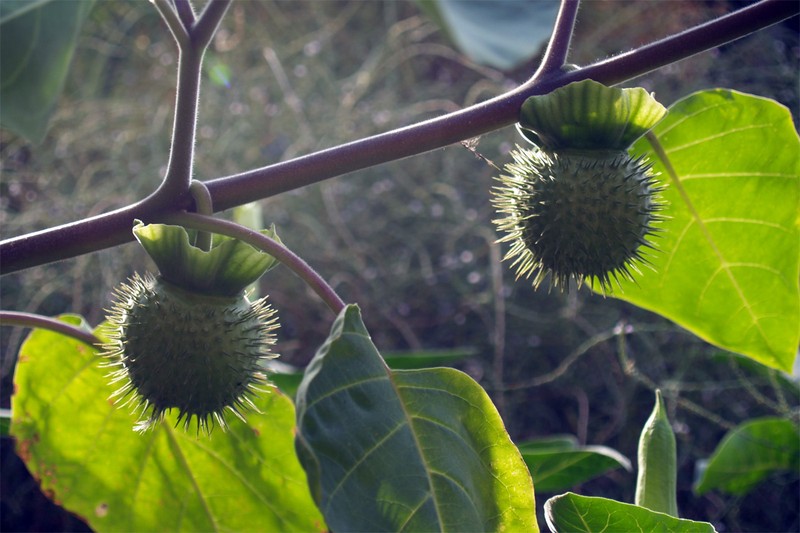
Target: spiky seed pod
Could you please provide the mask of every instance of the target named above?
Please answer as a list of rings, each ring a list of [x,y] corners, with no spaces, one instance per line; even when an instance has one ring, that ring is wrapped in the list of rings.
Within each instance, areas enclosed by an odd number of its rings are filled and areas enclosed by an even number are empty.
[[[113,396],[132,404],[142,415],[136,430],[145,430],[162,419],[165,412],[174,408],[179,411],[178,420],[187,427],[196,419],[198,429],[208,431],[216,423],[225,428],[224,412],[228,411],[242,419],[241,408],[256,408],[249,397],[267,382],[261,365],[264,359],[275,357],[271,350],[276,341],[273,331],[277,328],[275,313],[264,298],[251,303],[243,294],[232,298],[203,296],[183,290],[151,275],[135,275],[116,289],[116,297],[108,314],[106,357],[110,358],[109,366],[113,368],[112,383],[123,383]]]
[[[119,405],[131,405],[140,418],[134,429],[144,431],[160,421],[168,410],[178,409],[178,421],[188,428],[194,420],[198,430],[209,432],[215,424],[226,427],[224,415],[227,411],[243,420],[242,410],[246,408],[257,410],[249,397],[267,383],[262,366],[265,359],[276,356],[270,351],[276,340],[273,331],[278,328],[275,312],[266,302],[266,297],[250,303],[243,290],[276,264],[275,259],[245,243],[229,238],[218,238],[207,251],[193,246],[186,230],[178,226],[136,223],[133,233],[162,272],[158,277],[135,275],[117,287],[105,327],[105,366],[112,368],[112,383],[120,387],[112,396]],[[277,239],[273,229],[261,232]]]
[[[630,157],[627,151],[634,141],[645,133],[666,114],[666,109],[643,89],[609,88],[591,80],[584,80],[561,88],[549,94],[527,98],[521,109],[518,131],[536,147],[512,151],[514,162],[506,165],[506,174],[499,177],[501,185],[494,188],[493,204],[503,217],[494,221],[505,236],[499,240],[513,243],[505,258],[514,261],[518,276],[532,277],[535,288],[550,274],[554,286],[567,289],[571,278],[580,285],[587,279],[604,293],[611,289],[611,280],[631,279],[631,271],[638,271],[637,263],[647,262],[641,247],[653,247],[646,238],[657,231],[655,225],[660,219],[659,187],[647,159]]]
[[[657,231],[654,224],[660,220],[657,194],[659,190],[649,165],[641,158],[633,158],[621,153],[603,158],[551,153],[535,148],[512,151],[514,162],[505,166],[507,173],[499,178],[501,186],[494,188],[493,204],[504,217],[494,221],[506,235],[499,240],[513,243],[505,259],[512,259],[519,278],[533,276],[533,286],[538,287],[549,273],[554,286],[566,289],[570,279],[575,279],[579,286],[587,279],[597,282],[601,290],[608,291],[612,279],[631,278],[631,270],[636,271],[638,262],[645,262],[641,247],[652,247],[645,237]]]

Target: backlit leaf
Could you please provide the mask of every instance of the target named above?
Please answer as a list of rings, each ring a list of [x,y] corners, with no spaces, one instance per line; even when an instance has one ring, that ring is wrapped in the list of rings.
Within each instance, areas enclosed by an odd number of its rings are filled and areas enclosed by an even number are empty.
[[[35,330],[22,346],[14,379],[16,392],[12,399],[12,433],[16,439],[18,453],[41,484],[43,491],[98,531],[321,531],[326,527],[309,494],[305,477],[293,448],[294,410],[291,400],[274,390],[253,399],[263,414],[248,413],[248,425],[232,418],[228,432],[216,430],[208,437],[175,429],[175,415],[145,434],[132,431],[136,418],[126,409],[117,408],[107,399],[114,390],[108,383],[107,370],[99,367],[97,351],[80,342],[50,331]],[[74,324],[81,324],[80,317],[63,318]]]
[[[791,371],[800,338],[800,144],[789,110],[774,101],[727,90],[709,90],[692,95],[669,107],[669,113],[653,130],[676,176],[672,178],[665,161],[660,160],[645,137],[634,144],[633,153],[648,152],[667,189],[662,193],[668,205],[662,234],[651,239],[659,251],[648,254],[654,270],[646,269],[632,282],[621,280],[621,290],[613,290],[613,296],[661,314],[713,344],[781,370]]]
[[[553,532],[585,533],[608,532],[659,532],[682,533],[710,533],[715,531],[714,527],[709,523],[677,518],[641,507],[604,498],[581,496],[570,492],[549,499],[544,506],[547,523]]]

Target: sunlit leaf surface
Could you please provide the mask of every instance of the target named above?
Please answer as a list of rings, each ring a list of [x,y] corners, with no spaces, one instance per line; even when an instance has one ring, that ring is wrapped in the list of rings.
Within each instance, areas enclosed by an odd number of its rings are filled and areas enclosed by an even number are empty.
[[[448,368],[390,371],[373,345],[356,306],[348,306],[338,317],[327,340],[309,366],[297,396],[298,425],[297,446],[301,460],[308,473],[312,491],[332,531],[537,531],[531,477],[518,451],[509,438],[496,410],[483,389],[464,373]]]
[[[662,193],[669,206],[665,213],[669,218],[661,226],[664,232],[651,240],[660,251],[648,254],[654,270],[646,269],[631,282],[621,280],[621,288],[612,295],[663,315],[710,342],[778,369],[791,370],[800,340],[800,145],[789,111],[775,101],[726,90],[711,90],[691,95],[670,107],[668,116],[653,129],[675,175],[654,153],[646,137],[634,144],[633,153],[648,152],[667,189]]]
[[[676,518],[666,514],[655,512],[645,508],[604,498],[582,496],[571,493],[567,493],[549,499],[545,504],[545,514],[548,526],[555,532],[585,533],[608,532],[663,532],[686,533],[708,533],[716,531],[709,523]]]
[[[137,419],[126,410],[115,407],[107,399],[114,389],[107,384],[106,371],[98,366],[97,352],[83,343],[50,331],[36,330],[28,337],[21,349],[14,380],[16,392],[12,399],[12,433],[17,440],[17,450],[47,495],[100,531],[322,531],[326,527],[310,496],[305,476],[296,458],[293,444],[294,410],[290,400],[276,391],[265,392],[254,400],[263,414],[248,413],[248,425],[232,418],[228,432],[215,429],[210,437],[176,429],[173,416],[150,432],[141,435],[131,430]],[[81,319],[69,316],[68,321],[79,325]]]

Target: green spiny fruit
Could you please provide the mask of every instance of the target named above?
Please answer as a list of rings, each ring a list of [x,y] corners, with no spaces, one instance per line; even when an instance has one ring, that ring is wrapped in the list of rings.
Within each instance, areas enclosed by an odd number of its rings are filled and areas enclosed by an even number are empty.
[[[507,175],[500,176],[501,185],[494,189],[493,203],[503,217],[494,221],[506,235],[499,240],[513,243],[505,259],[514,259],[518,277],[532,277],[536,288],[549,274],[553,285],[566,290],[572,278],[580,285],[586,280],[605,293],[611,289],[611,280],[632,279],[631,271],[638,272],[638,263],[647,263],[642,247],[654,247],[646,238],[657,231],[655,225],[660,219],[659,187],[649,164],[643,157],[633,158],[627,153],[632,144],[663,118],[667,110],[642,88],[631,89],[611,88],[591,80],[583,80],[560,88],[548,94],[529,97],[521,107],[518,131],[536,147],[512,152],[514,162],[506,165]]]
[[[263,359],[275,356],[269,351],[276,340],[272,330],[277,328],[273,309],[262,299],[250,303],[243,292],[233,297],[209,296],[182,289],[160,278],[149,275],[142,277],[137,274],[116,288],[116,298],[108,314],[106,357],[110,358],[108,365],[114,368],[112,383],[123,383],[113,396],[125,401],[123,405],[133,403],[142,416],[135,429],[146,430],[161,419],[165,412],[174,408],[178,410],[178,420],[187,426],[196,418],[198,428],[208,431],[215,421],[226,428],[223,413],[228,410],[241,419],[240,408],[256,408],[248,396],[266,382],[261,365]]]
[[[135,222],[133,229],[134,236],[159,268],[159,277],[135,275],[116,289],[115,298],[107,317],[106,336],[109,340],[105,347],[106,366],[113,368],[112,382],[122,386],[111,396],[123,405],[132,404],[141,415],[135,430],[146,430],[162,419],[167,410],[178,409],[178,422],[187,427],[196,419],[198,430],[210,431],[215,422],[225,429],[224,412],[230,412],[242,420],[241,408],[256,409],[250,397],[267,380],[262,370],[263,359],[275,356],[269,351],[276,341],[273,332],[278,326],[273,311],[263,299],[250,303],[245,294],[245,289],[278,263],[275,258],[239,240],[228,237],[204,235],[204,247],[195,246],[189,233],[181,226]],[[274,227],[260,232],[268,237],[278,240]]]
[[[553,285],[565,289],[573,277],[580,287],[584,280],[595,281],[604,292],[610,289],[612,279],[631,278],[631,270],[638,271],[637,263],[647,262],[642,253],[642,247],[653,247],[645,238],[658,230],[653,225],[660,220],[658,194],[660,190],[649,165],[643,158],[631,158],[626,152],[554,152],[533,148],[512,151],[514,162],[506,165],[506,174],[499,178],[501,186],[494,188],[493,204],[504,217],[494,221],[499,229],[507,234],[500,240],[513,243],[505,259],[514,259],[518,277],[532,277],[535,288],[550,274]]]

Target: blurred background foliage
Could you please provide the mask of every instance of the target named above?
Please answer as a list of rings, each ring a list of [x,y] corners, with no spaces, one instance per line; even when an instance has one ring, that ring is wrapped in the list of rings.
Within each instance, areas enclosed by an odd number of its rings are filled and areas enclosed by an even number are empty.
[[[679,505],[683,517],[712,521],[719,530],[796,531],[800,526],[797,478],[777,474],[745,498],[714,493],[695,498],[691,485],[698,460],[708,456],[728,429],[752,417],[776,414],[798,418],[797,387],[774,373],[713,348],[655,315],[581,289],[562,294],[515,283],[493,229],[489,193],[496,171],[486,160],[502,166],[519,138],[513,127],[458,145],[349,175],[261,201],[265,227],[274,222],[283,241],[327,278],[346,301],[358,302],[377,346],[384,351],[471,347],[479,354],[457,365],[489,390],[514,441],[565,433],[575,435],[581,444],[606,444],[634,460],[638,434],[652,407],[652,388],[664,390],[679,443]],[[315,1],[233,3],[207,56],[196,147],[196,179],[205,180],[265,165],[460,109],[511,89],[536,70],[537,57],[509,73],[473,63],[454,48],[440,29],[411,2]],[[105,212],[143,198],[157,186],[166,168],[175,92],[176,49],[168,32],[149,2],[100,2],[92,12],[82,34],[63,96],[44,143],[36,147],[5,131],[0,131],[2,170],[0,218],[4,238]],[[647,75],[628,84],[648,88],[665,106],[700,88],[726,87],[774,98],[798,114],[798,20],[793,20]],[[129,245],[7,276],[2,279],[2,308],[46,314],[81,313],[93,324],[100,322],[114,285],[134,272],[153,268],[137,245]],[[649,42],[741,6],[725,0],[670,2],[596,0],[582,4],[570,61],[581,65]],[[332,315],[287,269],[278,268],[260,281],[281,316],[279,351],[286,362],[303,367],[329,332]],[[13,454],[13,442],[2,439],[2,530],[60,530],[85,528],[80,521],[50,506]],[[618,470],[575,489],[583,494],[633,501],[635,474]],[[15,355],[25,331],[2,329],[2,407],[8,406]]]

